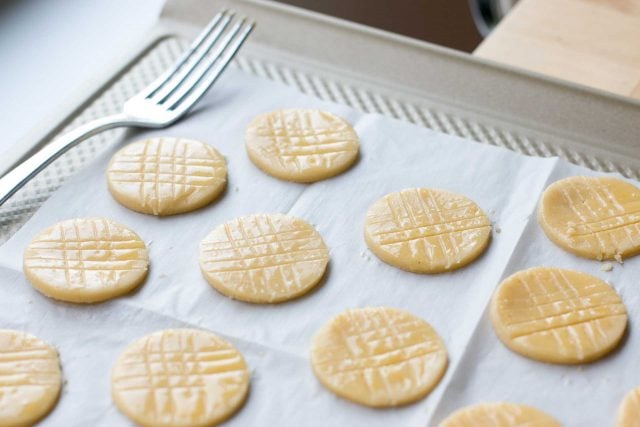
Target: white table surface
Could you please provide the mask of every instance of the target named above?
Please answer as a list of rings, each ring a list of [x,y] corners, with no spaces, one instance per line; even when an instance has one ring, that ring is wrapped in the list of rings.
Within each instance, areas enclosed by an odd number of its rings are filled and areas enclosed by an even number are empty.
[[[0,8],[0,156],[10,147],[25,137],[40,120],[55,113],[56,106],[68,96],[77,92],[82,84],[89,82],[101,68],[113,61],[124,48],[140,39],[157,20],[164,0],[1,0]]]

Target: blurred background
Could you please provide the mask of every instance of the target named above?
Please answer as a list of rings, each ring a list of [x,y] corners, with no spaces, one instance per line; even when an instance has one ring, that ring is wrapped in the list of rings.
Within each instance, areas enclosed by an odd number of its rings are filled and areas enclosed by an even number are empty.
[[[475,0],[407,0],[398,1],[386,0],[351,1],[345,0],[279,0],[279,1],[312,10],[420,39],[457,49],[471,52],[480,42],[482,38],[474,20],[471,5]]]
[[[102,79],[101,71],[133,43],[137,43],[158,19],[165,0],[0,0],[0,56],[3,65],[0,69],[0,93],[4,94],[0,106],[0,133],[6,142],[19,140],[26,137],[33,126],[34,117],[47,117],[59,108],[69,94],[81,91],[95,79]],[[506,0],[281,0],[287,3],[461,50],[471,52],[481,41],[482,26],[474,19],[480,3],[497,4]],[[0,156],[3,148],[12,144],[2,143],[0,147]],[[484,5],[485,12],[491,9]]]
[[[509,10],[517,0],[370,0],[363,1],[350,0],[277,0],[282,2],[360,23],[467,52],[472,52],[495,25]]]
[[[640,0],[265,0],[285,3],[390,31],[469,53],[475,56],[634,98],[640,99]],[[0,0],[0,91],[3,95],[0,105],[0,133],[4,141],[0,146],[0,156],[5,146],[26,137],[34,123],[34,117],[44,118],[58,110],[71,93],[82,93],[84,87],[105,79],[102,73],[113,61],[140,41],[157,20],[165,0]]]

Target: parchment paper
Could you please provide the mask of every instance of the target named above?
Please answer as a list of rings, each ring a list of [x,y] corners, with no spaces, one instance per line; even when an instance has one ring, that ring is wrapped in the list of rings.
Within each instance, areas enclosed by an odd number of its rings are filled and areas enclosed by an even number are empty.
[[[42,426],[117,426],[130,424],[110,402],[109,376],[114,360],[128,343],[149,332],[171,327],[205,328],[226,337],[243,352],[252,371],[251,394],[243,409],[226,424],[232,426],[417,426],[434,425],[455,408],[483,400],[506,400],[534,405],[558,418],[568,426],[611,425],[618,402],[627,390],[640,384],[635,317],[640,302],[637,279],[640,259],[631,259],[609,273],[601,272],[599,262],[582,260],[563,252],[544,237],[533,215],[539,195],[548,183],[566,176],[593,173],[556,159],[530,158],[499,148],[467,141],[377,115],[364,115],[348,108],[307,97],[290,88],[230,69],[190,117],[166,130],[127,134],[120,145],[151,135],[191,137],[209,143],[226,156],[229,169],[228,191],[211,206],[192,213],[162,219],[129,211],[113,200],[107,191],[104,173],[111,151],[62,187],[10,241],[0,248],[0,327],[27,331],[58,347],[66,381],[60,402]],[[583,368],[552,366],[528,360],[506,350],[495,337],[484,311],[492,292],[502,278],[518,270],[540,264],[578,269],[611,281],[622,296],[631,314],[629,337],[618,352],[602,361]],[[316,381],[308,363],[308,349],[314,332],[332,316],[350,307],[384,305],[406,309],[430,322],[446,342],[450,363],[445,377],[427,399],[400,409],[371,410],[336,397]],[[322,286],[303,298],[278,305],[254,305],[231,300],[214,291],[201,276],[197,260],[198,243],[214,226],[234,217],[257,212],[281,212],[301,217],[315,225],[330,249],[331,265]],[[479,204],[496,225],[489,251],[471,265],[451,274],[420,275],[404,272],[378,261],[365,246],[362,228],[366,209],[383,194],[414,186],[442,188],[466,195]],[[42,296],[30,286],[21,273],[22,250],[35,233],[59,220],[87,216],[107,216],[132,228],[149,244],[151,267],[146,282],[132,294],[105,303],[88,306],[60,303]],[[243,129],[254,116],[265,111],[285,107],[318,107],[334,112],[353,124],[362,141],[359,163],[341,176],[309,185],[286,183],[263,174],[249,162],[243,147]]]

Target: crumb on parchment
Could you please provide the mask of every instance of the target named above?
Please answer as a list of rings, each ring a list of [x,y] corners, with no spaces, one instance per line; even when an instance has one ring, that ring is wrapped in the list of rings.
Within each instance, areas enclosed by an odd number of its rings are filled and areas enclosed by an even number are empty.
[[[601,265],[600,270],[605,272],[609,272],[613,270],[613,264],[609,262],[606,262]]]

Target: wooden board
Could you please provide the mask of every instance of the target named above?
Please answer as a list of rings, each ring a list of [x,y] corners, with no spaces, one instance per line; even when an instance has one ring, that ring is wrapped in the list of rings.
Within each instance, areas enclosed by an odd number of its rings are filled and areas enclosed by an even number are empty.
[[[640,99],[640,0],[522,0],[475,51],[474,55],[523,68],[623,95]]]

